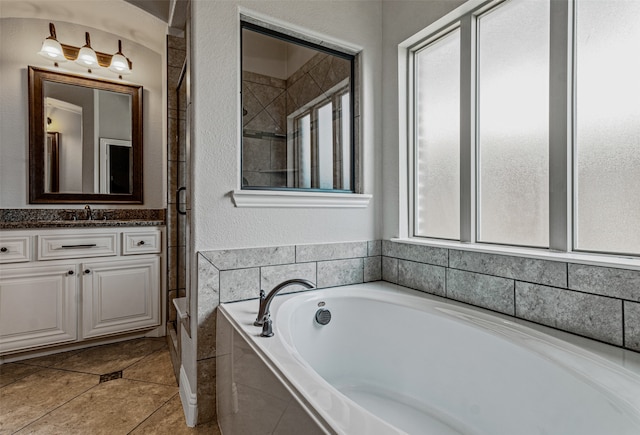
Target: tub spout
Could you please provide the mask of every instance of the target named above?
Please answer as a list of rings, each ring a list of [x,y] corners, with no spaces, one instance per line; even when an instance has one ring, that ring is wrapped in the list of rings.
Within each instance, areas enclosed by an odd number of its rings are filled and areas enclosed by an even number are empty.
[[[267,328],[263,328],[263,336],[273,336],[271,329],[270,306],[272,299],[283,289],[291,285],[301,285],[309,289],[316,287],[312,282],[304,279],[292,279],[283,282],[274,287],[269,293],[269,294],[265,296],[265,292],[261,289],[260,296],[260,302],[258,314],[254,324],[256,326],[263,326],[267,323]]]

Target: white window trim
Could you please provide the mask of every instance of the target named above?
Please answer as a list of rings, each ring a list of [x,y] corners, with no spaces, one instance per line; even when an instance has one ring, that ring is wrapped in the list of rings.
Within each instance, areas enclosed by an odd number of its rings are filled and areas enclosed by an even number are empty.
[[[340,193],[324,192],[296,191],[260,190],[234,190],[231,194],[234,205],[239,208],[348,208],[367,208],[372,197],[371,194]]]
[[[503,0],[470,0],[398,45],[399,151],[400,170],[399,205],[400,218],[398,231],[399,237],[391,240],[407,243],[452,249],[508,255],[599,266],[640,270],[640,257],[613,253],[593,253],[574,250],[572,181],[573,161],[573,101],[570,89],[573,85],[573,79],[563,80],[550,80],[550,162],[550,183],[555,189],[550,190],[549,248],[533,248],[476,242],[476,180],[475,73],[471,66],[475,65],[475,51],[468,48],[475,45],[475,20],[471,16],[477,16]],[[413,78],[413,54],[417,47],[426,45],[455,27],[458,22],[461,30],[461,60],[463,67],[461,71],[461,95],[468,95],[466,99],[461,100],[461,166],[469,167],[469,171],[461,173],[461,223],[460,241],[420,237],[414,236],[414,202]],[[551,0],[551,66],[561,75],[572,76],[572,43],[573,23],[572,0]]]

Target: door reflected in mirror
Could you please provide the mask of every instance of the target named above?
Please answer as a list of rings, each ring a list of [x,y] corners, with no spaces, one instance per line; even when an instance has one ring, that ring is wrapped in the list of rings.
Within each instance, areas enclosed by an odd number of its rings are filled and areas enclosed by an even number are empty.
[[[142,203],[142,87],[66,74],[29,67],[30,165],[30,203],[68,202]]]
[[[244,21],[242,27],[242,189],[280,189],[354,191],[354,139],[353,104],[354,56],[306,42]]]

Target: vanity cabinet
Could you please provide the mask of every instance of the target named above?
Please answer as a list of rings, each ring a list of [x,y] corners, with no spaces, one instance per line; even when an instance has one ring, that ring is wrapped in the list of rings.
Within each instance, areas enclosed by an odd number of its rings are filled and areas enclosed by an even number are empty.
[[[60,343],[77,341],[77,300],[78,290],[77,265],[73,263],[31,267],[12,267],[0,266],[0,352],[4,352]]]
[[[162,324],[163,258],[161,244],[163,229],[158,227],[119,227],[115,228],[15,230],[0,232],[0,354],[76,342],[138,331],[153,330]]]
[[[99,337],[133,329],[157,326],[159,322],[159,293],[158,289],[159,273],[159,257],[145,257],[138,259],[118,259],[83,263],[81,267],[82,271],[82,337],[87,338]]]

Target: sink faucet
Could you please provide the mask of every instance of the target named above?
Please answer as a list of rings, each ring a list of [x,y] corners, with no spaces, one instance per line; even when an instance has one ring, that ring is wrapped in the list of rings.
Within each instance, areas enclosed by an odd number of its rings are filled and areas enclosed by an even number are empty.
[[[272,329],[272,321],[270,317],[270,304],[274,297],[283,289],[289,286],[298,284],[310,289],[316,287],[313,283],[305,279],[291,279],[281,283],[276,286],[265,296],[264,290],[260,290],[260,303],[258,315],[254,323],[255,326],[262,326],[263,330],[261,336],[266,337],[270,337],[274,335]]]
[[[88,220],[92,220],[93,218],[93,216],[91,208],[89,205],[86,205],[84,208],[87,221]]]

